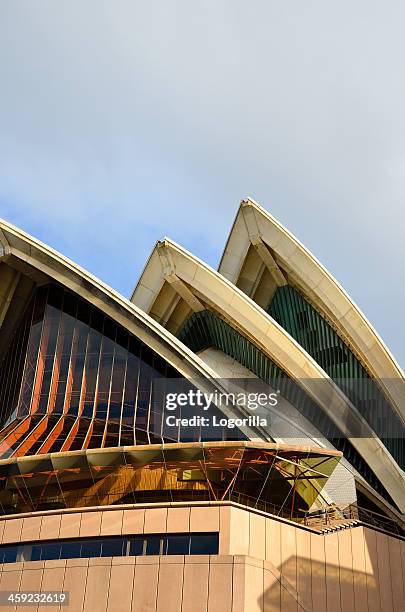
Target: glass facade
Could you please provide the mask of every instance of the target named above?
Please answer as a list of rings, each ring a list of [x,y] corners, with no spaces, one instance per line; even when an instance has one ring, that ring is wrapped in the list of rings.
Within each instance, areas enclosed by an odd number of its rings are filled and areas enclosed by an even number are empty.
[[[351,350],[327,321],[297,290],[288,284],[277,289],[268,309],[268,313],[306,350],[342,390],[367,421],[385,445],[402,469],[405,469],[405,433],[402,423],[383,394],[375,380],[371,377]]]
[[[323,450],[306,451],[277,449],[277,445],[268,445],[242,441],[236,442],[185,443],[170,445],[150,445],[86,451],[71,453],[11,459],[0,463],[0,513],[7,514],[34,512],[61,509],[115,505],[178,502],[205,502],[232,501],[288,517],[302,516],[312,505],[338,463],[340,457]]]
[[[65,559],[157,555],[169,555],[218,554],[219,546],[219,533],[187,533],[183,534],[142,535],[138,536],[61,540],[25,543],[20,545],[10,545],[0,546],[0,563],[13,563],[21,561],[39,561]]]
[[[48,285],[37,290],[16,332],[0,367],[1,390],[0,399],[0,413],[3,429],[0,433],[0,458],[33,454],[117,446],[201,439],[201,427],[165,429],[164,408],[164,381],[186,381],[176,370],[154,351],[119,325],[82,299],[57,285]],[[220,429],[215,432],[216,440],[233,434]],[[235,431],[236,439],[241,436]]]

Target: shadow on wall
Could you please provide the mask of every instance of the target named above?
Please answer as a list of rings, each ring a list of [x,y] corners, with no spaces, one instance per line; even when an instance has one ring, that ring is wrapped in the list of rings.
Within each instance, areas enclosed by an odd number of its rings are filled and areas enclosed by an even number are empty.
[[[328,611],[345,612],[356,612],[374,610],[380,610],[378,583],[374,576],[331,565],[327,565],[302,558],[290,559],[283,565],[281,574],[276,568],[273,576],[274,582],[264,593],[264,601],[258,600],[260,609],[273,612],[277,611],[286,612],[292,610],[296,610],[308,612],[324,612]],[[295,571],[297,562],[299,574],[295,580],[297,584],[288,580],[286,576]],[[374,606],[367,605],[369,598],[374,602]],[[384,611],[393,610],[393,607]]]
[[[326,536],[316,536],[316,551],[311,544],[310,558],[291,555],[278,568],[267,561],[264,567],[264,595],[257,600],[259,610],[270,612],[367,612],[395,612],[405,609],[405,542],[364,528],[364,537],[359,529],[355,538],[349,537],[345,540]],[[331,555],[336,556],[333,563],[326,562]]]

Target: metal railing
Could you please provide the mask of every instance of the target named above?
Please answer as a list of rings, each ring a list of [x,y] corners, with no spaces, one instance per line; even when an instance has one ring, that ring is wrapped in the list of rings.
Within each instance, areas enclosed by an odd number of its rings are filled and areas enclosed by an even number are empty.
[[[293,510],[286,504],[280,505],[233,490],[228,493],[224,498],[214,499],[208,490],[201,490],[183,489],[181,490],[147,491],[143,492],[115,491],[113,495],[109,493],[96,495],[88,495],[84,494],[62,496],[50,496],[42,500],[31,500],[31,504],[27,499],[26,507],[18,510],[18,503],[0,507],[0,514],[5,515],[23,511],[23,512],[44,511],[54,509],[109,505],[175,502],[190,502],[229,501],[258,510],[267,514],[284,518],[311,527],[319,527],[323,525],[331,527],[341,525],[346,521],[358,521],[364,524],[389,533],[405,537],[405,531],[394,519],[354,504],[349,505],[343,509],[333,505],[327,506],[316,511]]]
[[[332,526],[340,523],[343,521],[357,521],[368,526],[376,528],[389,533],[405,537],[405,531],[395,520],[381,514],[359,506],[356,504],[352,504],[342,509],[333,506],[329,506],[316,512],[307,513],[304,519],[304,524],[309,526],[314,525],[319,525]]]

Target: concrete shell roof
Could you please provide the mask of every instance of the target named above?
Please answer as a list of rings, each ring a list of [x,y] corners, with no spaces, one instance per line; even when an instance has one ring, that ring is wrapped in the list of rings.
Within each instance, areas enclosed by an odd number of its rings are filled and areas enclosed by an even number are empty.
[[[405,491],[403,485],[403,472],[357,410],[317,363],[285,330],[260,307],[229,280],[174,242],[166,238],[158,243],[152,253],[132,295],[132,301],[146,312],[150,313],[165,283],[169,282],[185,295],[191,304],[195,300],[197,309],[203,303],[213,309],[244,335],[286,371],[289,376],[300,383],[342,431],[347,434],[353,445],[364,458],[403,512],[405,511]],[[347,428],[346,422],[356,423],[363,433],[361,437],[352,438]],[[312,379],[323,380],[326,384],[314,386],[308,383]]]
[[[229,236],[219,267],[219,272],[233,283],[237,282],[250,245],[255,242],[261,241],[270,248],[273,256],[282,267],[288,272],[288,276],[310,301],[327,319],[346,343],[351,347],[359,360],[372,375],[379,380],[396,411],[405,422],[405,379],[403,371],[377,332],[348,294],[338,282],[298,239],[270,214],[252,199],[242,200]]]

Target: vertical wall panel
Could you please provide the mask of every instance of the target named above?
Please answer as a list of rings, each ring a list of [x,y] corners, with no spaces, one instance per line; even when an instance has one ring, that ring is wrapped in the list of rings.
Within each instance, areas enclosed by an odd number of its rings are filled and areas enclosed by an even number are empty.
[[[185,560],[183,590],[182,612],[207,612],[208,600],[208,589],[209,567],[208,559],[188,557]],[[201,562],[196,563],[197,559]]]
[[[367,597],[369,612],[380,612],[381,610],[380,590],[378,566],[378,560],[376,536],[376,532],[369,529],[363,529],[364,537],[365,567],[366,575]],[[356,552],[353,548],[353,556]]]
[[[173,533],[179,533],[183,532],[184,533],[190,531],[190,507],[179,507],[177,508],[168,508],[167,521],[167,531]]]
[[[135,566],[132,562],[130,565],[112,565],[111,570],[110,583],[108,597],[107,612],[127,612],[131,611]]]
[[[230,550],[231,528],[231,507],[227,506],[221,506],[219,515],[220,519],[219,547],[219,554],[232,554]]]
[[[290,525],[282,523],[281,526],[281,553],[282,557],[281,562],[281,572],[283,576],[296,592],[297,586],[297,556],[296,533],[296,528]]]
[[[28,569],[26,565],[24,565],[24,570],[22,573],[21,580],[19,588],[20,591],[26,591],[30,592],[35,591],[40,591],[43,573],[43,569]],[[31,605],[24,605],[23,610],[26,612],[36,612],[38,604]],[[37,562],[39,566],[42,562]],[[21,606],[18,606],[17,609],[21,608]],[[33,565],[30,563],[30,567]]]
[[[245,610],[249,610],[249,612],[263,612],[264,608],[263,577],[263,564],[254,564],[247,560],[245,568]]]
[[[145,509],[131,509],[127,510],[124,510],[123,515],[122,530],[122,534],[143,534],[144,530]]]
[[[264,564],[263,587],[263,606],[264,612],[280,612],[281,600],[281,590],[280,575],[278,571],[274,568],[269,569],[270,563],[265,561]]]
[[[325,566],[326,580],[327,602],[327,612],[341,612],[340,580],[339,569],[339,559],[338,536],[336,532],[325,536]]]
[[[88,567],[84,604],[83,612],[104,612],[107,608],[111,568],[111,565],[94,565]]]
[[[351,530],[352,534],[353,567],[354,590],[356,610],[367,610],[368,604],[366,569],[365,546],[365,536],[363,527],[357,527]]]
[[[352,545],[351,530],[346,529],[337,533],[339,544],[338,548],[339,558],[339,577],[340,583],[341,605],[342,611],[349,611],[354,610],[354,595],[353,572],[353,560]]]
[[[80,537],[100,536],[101,520],[101,512],[97,511],[91,511],[89,512],[83,512],[82,514],[80,528]]]
[[[77,612],[82,612],[83,608],[86,587],[88,567],[87,566],[83,567],[78,566],[70,567],[67,565],[65,573],[63,588],[64,591],[69,592],[69,608],[66,610]],[[65,610],[61,607],[62,612]]]
[[[158,558],[151,557],[147,558],[139,558],[135,568],[135,576],[132,603],[132,612],[139,612],[144,611],[151,612],[155,612],[156,608],[157,598],[158,573],[159,569]]]
[[[311,572],[311,550],[310,533],[301,529],[297,529],[296,533],[297,551],[297,589],[300,599],[304,604],[306,608],[310,609],[312,605],[312,595]]]
[[[388,544],[388,551],[390,563],[390,573],[392,589],[393,603],[393,610],[405,610],[405,592],[402,574],[401,544],[401,541],[387,536]]]
[[[27,517],[23,519],[23,524],[21,534],[21,541],[26,541],[35,540],[39,539],[40,535],[41,526],[42,520],[42,516],[36,516],[34,517]]]
[[[311,533],[311,552],[312,594],[313,612],[324,612],[327,610],[326,589],[325,556],[325,545],[323,536]]]
[[[21,570],[16,570],[14,571],[4,571],[1,573],[0,584],[0,590],[5,591],[19,591],[20,589],[21,576],[22,572]],[[7,605],[2,608],[2,612],[13,612],[17,609],[15,605]]]
[[[100,535],[117,535],[121,534],[122,528],[123,512],[117,509],[102,512],[101,522]]]
[[[220,510],[218,506],[207,507],[207,506],[204,507],[192,506],[190,516],[190,531],[210,531],[214,532],[219,531],[219,514]]]
[[[56,514],[54,515],[44,515],[42,518],[40,534],[40,539],[55,539],[59,537],[60,528],[61,522],[61,514]],[[79,518],[80,521],[80,515]]]
[[[281,523],[272,519],[266,519],[266,531],[265,535],[266,541],[266,554],[265,559],[271,561],[280,573],[281,571]]]
[[[160,508],[148,508],[145,510],[145,514],[144,533],[161,533],[166,531],[167,515],[167,508],[164,507]]]
[[[230,554],[249,555],[250,526],[249,523],[249,513],[237,508],[230,508]]]
[[[393,610],[392,588],[390,575],[392,570],[390,562],[390,558],[388,544],[388,538],[386,535],[376,532],[378,560],[378,568],[380,587],[381,606],[382,610]]]
[[[401,541],[400,544],[401,555],[402,561],[402,589],[405,594],[405,541]]]
[[[174,555],[161,558],[160,563],[158,583],[157,606],[157,612],[181,612],[182,608],[183,575],[184,569],[184,557]]]
[[[282,584],[281,589],[281,612],[298,612],[298,604],[296,599],[292,593],[286,588]]]
[[[246,604],[246,598],[245,594],[246,590],[246,557],[234,557],[232,580],[232,612],[245,612]]]
[[[65,572],[65,567],[61,567],[49,568],[46,567],[43,572],[42,582],[41,587],[41,591],[55,591],[59,592],[63,591],[63,587]],[[48,605],[38,606],[38,612],[59,612],[59,605]],[[69,607],[65,609],[69,612]]]
[[[220,556],[216,558],[212,556],[210,559],[209,580],[208,599],[208,612],[218,612],[219,609],[222,612],[232,612],[232,584],[233,564],[231,558],[224,557]]]
[[[82,516],[81,513],[65,513],[61,515],[61,519],[59,535],[60,538],[66,538],[77,537],[79,536],[81,521]]]
[[[266,518],[263,516],[261,516],[254,513],[249,513],[250,519],[250,538],[249,555],[258,559],[265,560],[266,550],[265,526]]]
[[[11,542],[12,543],[20,541],[22,528],[23,524],[23,518],[19,519],[10,519],[5,521],[5,525],[3,534],[3,538],[2,542],[3,544]]]

